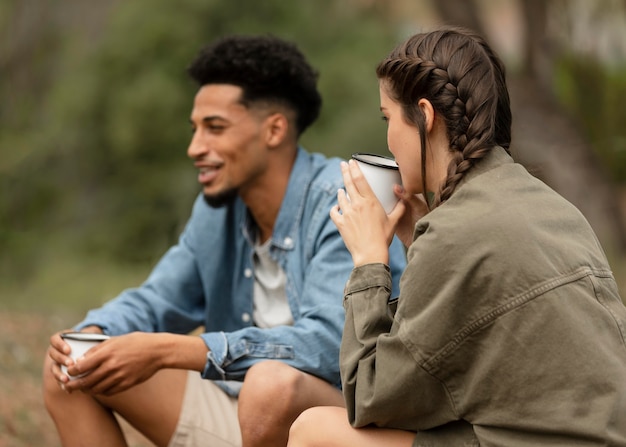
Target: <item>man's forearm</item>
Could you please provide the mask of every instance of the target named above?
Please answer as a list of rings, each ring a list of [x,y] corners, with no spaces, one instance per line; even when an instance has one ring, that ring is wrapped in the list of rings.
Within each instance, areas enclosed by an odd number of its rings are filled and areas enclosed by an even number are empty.
[[[206,356],[208,348],[200,336],[182,335],[165,333],[155,334],[159,337],[155,348],[160,352],[158,356],[162,361],[161,367],[165,368],[186,369],[201,372],[204,370],[206,362]]]

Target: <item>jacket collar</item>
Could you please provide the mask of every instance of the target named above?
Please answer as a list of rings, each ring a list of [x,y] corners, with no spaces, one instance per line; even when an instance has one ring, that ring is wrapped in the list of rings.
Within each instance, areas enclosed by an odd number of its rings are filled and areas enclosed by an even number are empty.
[[[511,156],[507,153],[505,149],[499,146],[495,146],[487,154],[470,169],[458,185],[457,190],[460,188],[466,183],[472,179],[477,177],[487,172],[504,164],[515,163]]]
[[[298,147],[295,161],[290,176],[287,187],[273,230],[271,238],[271,245],[284,250],[292,250],[294,246],[295,237],[302,218],[305,198],[312,177],[311,160],[307,153],[302,147]],[[256,225],[251,217],[249,212],[246,207],[245,220],[243,230],[246,237],[252,245],[256,236]],[[243,201],[239,202],[243,205]]]

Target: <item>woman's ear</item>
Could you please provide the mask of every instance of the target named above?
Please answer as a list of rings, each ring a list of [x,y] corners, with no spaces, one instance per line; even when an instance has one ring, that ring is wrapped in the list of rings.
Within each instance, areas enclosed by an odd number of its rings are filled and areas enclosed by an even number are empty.
[[[418,101],[418,106],[424,117],[425,128],[427,133],[431,132],[434,126],[435,122],[435,111],[430,101],[423,98]]]
[[[278,112],[272,114],[266,118],[266,141],[268,146],[275,147],[281,145],[287,136],[289,129],[289,122],[284,114]]]

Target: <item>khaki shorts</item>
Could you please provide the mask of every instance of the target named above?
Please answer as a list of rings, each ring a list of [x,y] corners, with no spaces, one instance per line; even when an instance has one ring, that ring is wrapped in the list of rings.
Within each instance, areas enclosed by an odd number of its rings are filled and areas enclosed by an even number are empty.
[[[240,447],[242,443],[237,414],[238,403],[236,398],[231,397],[211,381],[202,379],[199,373],[194,371],[189,371],[183,404],[179,420],[174,434],[169,444],[170,447],[190,447],[194,446],[219,447]]]

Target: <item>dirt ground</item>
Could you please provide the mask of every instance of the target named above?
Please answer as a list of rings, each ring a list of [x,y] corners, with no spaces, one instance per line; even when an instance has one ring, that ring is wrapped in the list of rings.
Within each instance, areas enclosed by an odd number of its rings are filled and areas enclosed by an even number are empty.
[[[61,445],[53,424],[44,407],[41,392],[41,367],[48,344],[48,337],[56,331],[69,326],[77,320],[68,316],[54,316],[31,313],[18,313],[2,311],[0,315],[0,447],[55,447]],[[149,447],[153,445],[127,425],[123,425],[131,447]]]

